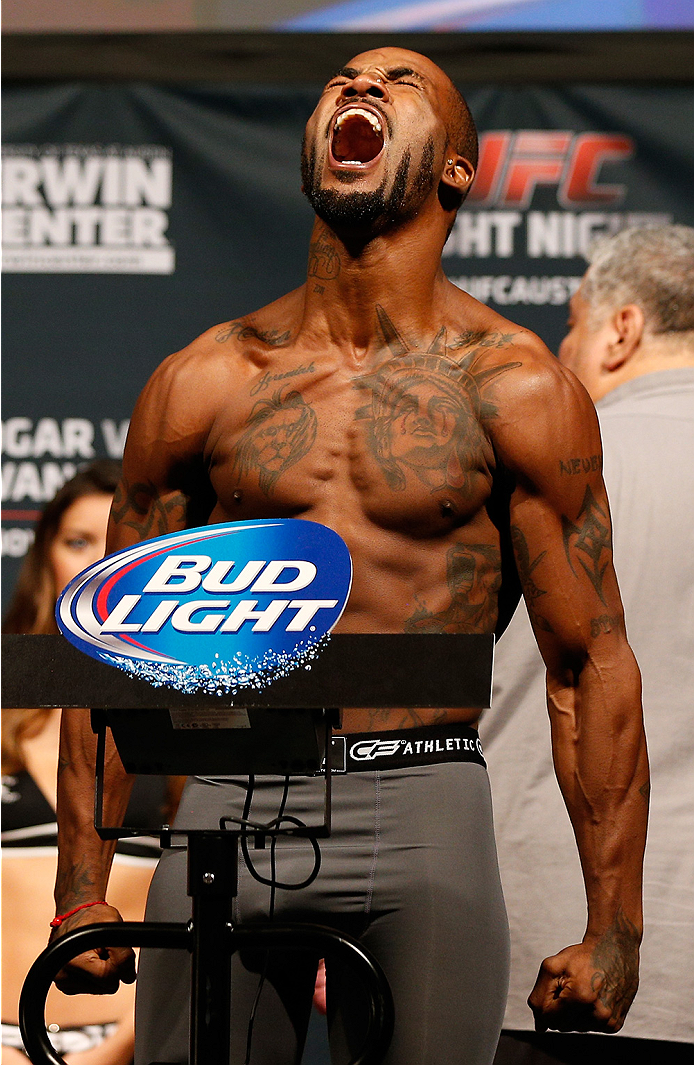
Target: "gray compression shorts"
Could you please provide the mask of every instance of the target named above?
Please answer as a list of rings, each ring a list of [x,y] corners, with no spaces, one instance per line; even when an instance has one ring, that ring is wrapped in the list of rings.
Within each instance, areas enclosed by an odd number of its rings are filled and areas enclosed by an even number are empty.
[[[504,1013],[508,976],[508,930],[496,858],[488,777],[483,764],[456,762],[348,773],[334,776],[331,838],[319,841],[323,864],[313,884],[299,891],[277,890],[274,916],[279,921],[313,921],[353,934],[377,957],[389,981],[395,1004],[395,1034],[385,1065],[491,1065]],[[185,952],[142,950],[138,983],[135,1065],[188,1062],[189,957]],[[272,953],[253,1031],[251,1065],[294,1065],[299,1062],[309,1020],[317,959],[300,952],[292,956]],[[360,1049],[366,1010],[355,980],[326,959],[331,1061],[343,1065]],[[241,816],[247,780],[192,778],[187,784],[177,818],[177,827],[217,828],[221,816]],[[180,850],[165,852],[154,876],[147,909],[147,920],[187,921],[191,914],[186,889],[186,853]],[[232,971],[232,1065],[245,1061],[248,1020],[263,960],[235,956]],[[286,812],[309,824],[321,823],[324,781],[321,777],[291,777]],[[240,860],[236,921],[267,921],[270,889],[254,880]],[[305,879],[313,867],[313,852],[307,840],[282,840],[277,847],[277,879],[292,883]],[[266,823],[277,815],[282,793],[282,779],[256,776],[250,819]],[[249,851],[259,874],[270,876],[269,848]]]

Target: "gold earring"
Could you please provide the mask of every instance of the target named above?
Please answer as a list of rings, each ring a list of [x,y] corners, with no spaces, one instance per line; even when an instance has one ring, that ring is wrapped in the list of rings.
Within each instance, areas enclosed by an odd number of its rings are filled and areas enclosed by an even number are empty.
[[[448,165],[452,165],[454,161],[453,159],[448,159],[447,162]]]

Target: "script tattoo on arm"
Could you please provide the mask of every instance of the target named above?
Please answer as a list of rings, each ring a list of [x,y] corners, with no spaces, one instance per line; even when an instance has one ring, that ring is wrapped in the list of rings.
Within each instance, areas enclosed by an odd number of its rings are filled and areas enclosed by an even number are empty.
[[[162,501],[160,491],[150,482],[138,482],[131,484],[125,480],[118,487],[115,494],[112,510],[112,518],[116,524],[122,524],[135,530],[142,540],[153,536],[162,535],[171,530],[172,525],[184,527],[189,501],[185,494],[178,492]]]
[[[589,485],[586,490],[578,517],[580,524],[576,524],[564,516],[562,518],[563,539],[566,556],[572,570],[577,576],[574,564],[574,558],[585,572],[601,601],[607,606],[603,592],[603,578],[608,565],[612,544],[607,513],[597,502]]]
[[[613,923],[596,944],[591,959],[596,971],[592,978],[592,989],[597,992],[601,1003],[612,1011],[613,1015],[620,1018],[624,1016],[636,993],[638,986],[639,937],[636,927],[626,917],[620,908],[617,912]]]
[[[419,602],[417,611],[405,622],[404,631],[430,633],[474,633],[492,631],[496,623],[498,591],[501,585],[501,556],[497,548],[484,544],[471,545],[457,544],[448,550],[446,558],[446,579],[451,598],[449,606],[437,612],[430,612],[424,603]]]
[[[538,602],[548,591],[539,587],[533,576],[533,572],[545,557],[547,552],[542,550],[532,562],[526,538],[521,529],[516,526],[511,526],[510,533],[519,576],[522,586],[528,612],[533,627],[550,633],[554,631],[550,623],[538,610]]]
[[[283,332],[276,330],[261,330],[243,321],[229,323],[220,329],[215,336],[215,340],[219,343],[227,342],[232,336],[237,336],[241,340],[255,339],[270,346],[281,346],[287,344],[290,339],[290,329]]]
[[[559,459],[559,468],[560,476],[574,476],[581,473],[586,474],[601,469],[601,454],[593,454],[589,456],[568,458],[565,460]]]
[[[306,403],[298,391],[280,388],[269,398],[257,402],[251,412],[247,426],[238,443],[232,477],[238,479],[250,472],[258,471],[260,489],[267,496],[271,495],[278,479],[284,472],[299,461],[311,448],[317,435],[317,417],[312,407]]]

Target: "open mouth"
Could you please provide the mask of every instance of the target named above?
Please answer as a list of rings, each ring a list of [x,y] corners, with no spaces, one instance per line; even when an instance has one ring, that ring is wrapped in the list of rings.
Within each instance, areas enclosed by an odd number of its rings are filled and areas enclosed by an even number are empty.
[[[345,109],[338,114],[333,124],[330,147],[331,161],[339,165],[358,167],[363,167],[374,162],[382,152],[384,144],[383,120],[372,111],[358,106],[354,106]]]

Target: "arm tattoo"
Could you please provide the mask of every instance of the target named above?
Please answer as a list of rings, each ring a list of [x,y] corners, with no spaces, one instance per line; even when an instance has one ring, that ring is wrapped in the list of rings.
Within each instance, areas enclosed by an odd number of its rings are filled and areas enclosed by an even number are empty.
[[[150,482],[138,482],[131,484],[124,480],[115,493],[112,511],[113,522],[135,529],[142,540],[157,535],[161,535],[180,525],[184,527],[189,502],[188,497],[179,491],[164,501],[160,498],[160,491]]]
[[[215,336],[215,340],[219,343],[223,343],[236,335],[241,340],[255,339],[271,346],[281,346],[287,344],[290,339],[290,329],[283,332],[276,330],[261,330],[243,321],[229,323],[221,328]]]
[[[623,618],[619,615],[612,615],[604,614],[597,617],[591,618],[591,636],[594,638],[602,634],[610,634],[616,631],[620,631],[623,626]]]
[[[486,544],[472,545],[457,544],[450,548],[446,555],[447,583],[451,599],[449,606],[437,612],[430,612],[424,603],[418,601],[418,610],[404,623],[405,632],[472,633],[492,631],[496,622],[498,593],[501,583],[501,558],[498,549]]]
[[[55,888],[55,899],[59,912],[63,912],[63,907],[69,909],[86,901],[91,901],[94,897],[94,876],[89,862],[84,859],[78,859],[69,869],[59,868]]]
[[[563,539],[567,560],[573,572],[577,576],[572,559],[572,552],[583,570],[586,574],[603,604],[607,605],[603,593],[603,579],[609,559],[604,556],[611,551],[612,545],[607,512],[599,506],[589,485],[586,490],[578,517],[581,523],[576,525],[563,515],[562,519]]]
[[[559,468],[560,476],[569,475],[585,474],[600,470],[602,465],[600,454],[594,454],[589,456],[568,458],[565,460],[559,459]]]
[[[620,907],[611,926],[596,943],[591,960],[596,969],[591,981],[592,989],[597,992],[600,1002],[609,1009],[615,1017],[623,1017],[635,995],[638,985],[639,936],[636,927],[626,917]]]
[[[543,551],[531,561],[526,537],[518,526],[512,526],[510,532],[519,575],[529,616],[533,627],[550,633],[554,631],[548,620],[537,609],[538,600],[548,592],[539,587],[532,575],[534,570],[545,557],[547,552]]]
[[[231,477],[237,479],[258,469],[260,488],[266,496],[271,496],[279,476],[308,453],[314,443],[317,433],[317,417],[312,407],[305,402],[301,394],[294,390],[280,388],[268,399],[258,401],[252,409],[246,428],[239,441]]]

